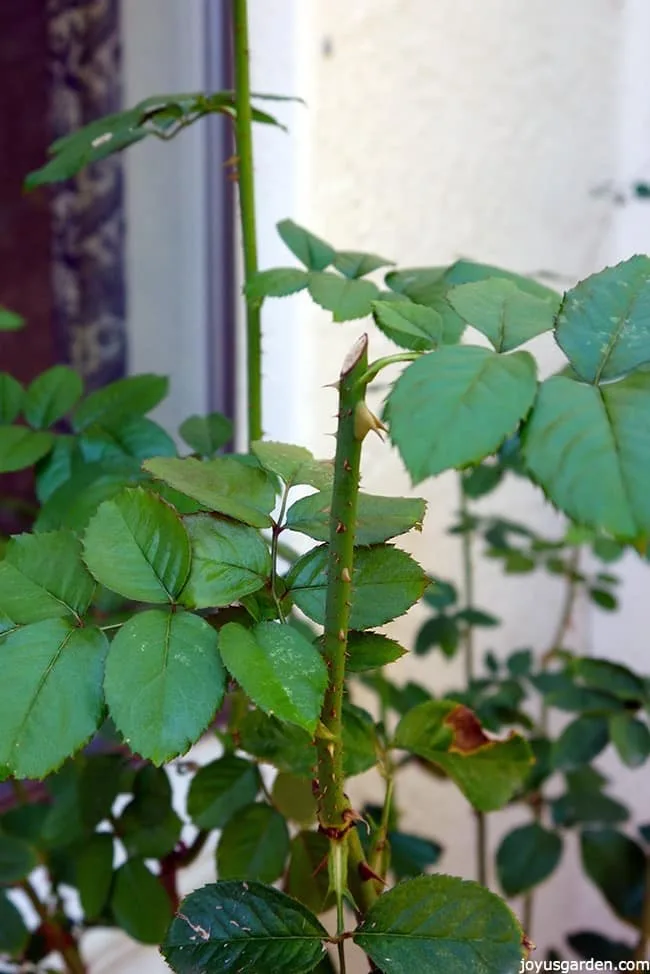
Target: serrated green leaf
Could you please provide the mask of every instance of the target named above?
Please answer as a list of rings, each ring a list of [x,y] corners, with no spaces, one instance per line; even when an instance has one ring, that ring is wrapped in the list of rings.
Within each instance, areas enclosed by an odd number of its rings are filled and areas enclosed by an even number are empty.
[[[179,427],[179,433],[188,445],[197,453],[205,457],[211,457],[231,440],[233,435],[233,424],[230,419],[218,412],[214,412],[204,416],[194,415],[187,418]]]
[[[190,608],[200,608],[225,606],[259,590],[271,572],[271,559],[268,545],[257,529],[202,514],[185,517],[184,524],[190,540],[192,557],[190,574],[178,599]]]
[[[30,933],[20,912],[4,892],[0,890],[0,952],[14,956],[21,954],[28,942]]]
[[[11,424],[16,418],[20,412],[24,401],[25,394],[25,390],[19,381],[8,373],[2,372],[0,375],[0,424]]]
[[[83,531],[101,503],[115,496],[126,486],[138,484],[148,479],[146,474],[141,470],[139,461],[124,456],[123,458],[110,458],[98,463],[79,466],[75,464],[67,479],[57,487],[43,504],[34,527],[41,532],[64,527],[79,533]]]
[[[184,899],[163,943],[162,952],[170,967],[178,974],[194,974],[198,969],[218,971],[226,965],[246,970],[246,974],[267,974],[272,971],[282,974],[309,974],[323,956],[323,941],[329,935],[314,915],[303,905],[280,891],[256,882],[220,882],[200,888]]]
[[[38,462],[36,469],[36,494],[39,501],[43,504],[51,497],[54,492],[68,481],[72,475],[73,467],[80,461],[80,454],[78,440],[74,435],[57,435],[53,448],[47,456]]]
[[[158,405],[168,392],[168,378],[150,374],[142,374],[121,379],[91,393],[75,410],[72,417],[73,428],[78,432],[82,432],[97,423],[112,430],[126,420],[130,420],[137,416],[142,416]]]
[[[217,650],[217,633],[205,620],[184,611],[170,613],[160,610],[150,610],[135,616],[121,627],[112,642],[106,665],[105,690],[108,707],[116,726],[134,751],[158,764],[185,752],[200,736],[220,705],[224,695],[225,675]]]
[[[414,649],[415,654],[419,656],[425,655],[431,648],[439,646],[446,657],[453,658],[458,650],[460,639],[460,629],[455,618],[448,616],[443,612],[433,618],[426,620],[417,633]]]
[[[177,452],[174,442],[162,427],[145,417],[137,417],[114,424],[114,428],[108,429],[98,423],[90,426],[79,438],[79,449],[85,461],[89,463],[94,463],[114,457],[118,459],[126,456],[142,460],[152,456],[176,456]]]
[[[146,764],[136,773],[132,787],[133,798],[123,810],[117,822],[116,831],[123,843],[129,857],[146,859],[151,858],[160,859],[169,854],[177,847],[181,834],[183,823],[172,807],[172,791],[169,779],[164,769]]]
[[[418,876],[427,868],[436,864],[443,851],[442,847],[437,843],[419,836],[409,834],[391,830],[388,834],[388,838],[390,850],[390,869],[398,880]]]
[[[287,819],[304,826],[312,823],[316,820],[317,808],[312,782],[305,778],[286,772],[280,772],[274,782],[272,792],[273,806]]]
[[[471,608],[466,608],[457,612],[455,618],[471,626],[490,628],[498,626],[501,620],[491,614],[484,611]]]
[[[533,663],[533,654],[531,649],[522,649],[514,652],[507,658],[507,666],[509,671],[513,676],[518,677],[526,676],[530,673]]]
[[[503,468],[496,464],[483,463],[464,472],[461,481],[464,494],[468,497],[473,498],[481,497],[489,493],[497,487],[503,478],[504,472]]]
[[[23,317],[17,313],[3,307],[0,307],[0,331],[13,331],[21,329],[24,327],[25,321]]]
[[[618,600],[611,592],[605,589],[597,587],[592,587],[588,589],[588,595],[591,601],[606,611],[615,611],[618,607]]]
[[[165,936],[173,912],[170,900],[159,879],[150,872],[143,861],[136,859],[126,861],[116,872],[110,902],[111,909],[118,926],[134,939],[145,944],[159,944]]]
[[[586,825],[593,824],[600,827],[604,824],[616,824],[624,822],[629,818],[629,813],[625,806],[605,794],[597,792],[592,793],[584,792],[569,792],[550,801],[550,805],[553,823],[557,826],[568,828],[577,825]]]
[[[373,719],[367,711],[350,703],[346,700],[343,707],[343,757],[345,777],[352,777],[363,773],[376,765],[378,760],[378,742]]]
[[[290,250],[309,270],[322,271],[332,263],[337,254],[330,245],[291,220],[287,219],[277,223],[278,233],[285,244]]]
[[[114,802],[118,795],[125,771],[125,758],[119,754],[100,754],[86,755],[79,772],[79,811],[82,823],[88,828],[93,828],[103,820],[110,816]]]
[[[0,834],[0,884],[7,885],[18,883],[29,875],[38,866],[38,857],[34,848],[26,841],[14,836],[7,836]]]
[[[553,766],[557,769],[569,769],[590,763],[607,745],[609,741],[608,723],[604,717],[583,715],[571,722],[562,732],[553,746],[552,759]]]
[[[183,589],[189,573],[192,553],[188,536],[182,521],[176,511],[154,494],[141,488],[127,488],[113,498],[102,503],[89,523],[84,536],[84,560],[94,577],[106,587],[130,599],[147,602],[172,602]]]
[[[217,850],[217,875],[224,880],[234,879],[253,880],[268,883],[275,881],[282,874],[289,851],[289,834],[283,815],[267,804],[252,804],[239,810],[236,816],[230,818],[223,829]]]
[[[86,742],[96,729],[102,712],[103,698],[101,686],[108,643],[103,633],[91,627],[75,628],[62,619],[51,619],[29,625],[4,637],[0,646],[4,678],[0,683],[0,763],[8,766],[17,777],[39,778],[51,771]]]
[[[421,596],[427,583],[427,578],[418,564],[406,553],[389,545],[379,545],[356,550],[352,580],[352,604],[349,627],[361,630],[379,626],[405,613]],[[321,545],[300,558],[293,567],[286,579],[290,593],[296,605],[310,618],[319,624],[324,624],[327,578],[328,545]]]
[[[291,841],[289,866],[286,881],[286,892],[316,914],[322,913],[334,906],[335,898],[329,887],[328,869],[324,868],[329,852],[329,840],[324,834],[316,831],[301,831]]]
[[[233,457],[220,457],[207,461],[200,461],[192,457],[183,459],[167,458],[154,458],[144,462],[143,467],[154,476],[190,497],[197,500],[208,509],[259,528],[270,527],[272,522],[269,513],[275,504],[275,488],[264,470],[243,463]]]
[[[554,503],[576,521],[600,528],[625,539],[650,532],[650,495],[646,489],[650,462],[643,419],[650,409],[650,372],[637,372],[620,381],[599,387],[580,383],[563,377],[552,377],[541,384],[537,400],[525,433],[524,448],[526,462],[532,474]]]
[[[145,99],[132,108],[105,116],[56,140],[48,150],[50,158],[41,168],[29,174],[25,181],[25,188],[31,190],[39,186],[68,179],[88,165],[121,151],[150,135],[168,140],[202,117],[214,113],[219,113],[234,117],[236,113],[235,97],[232,90],[207,94],[202,93],[158,95]],[[253,121],[267,124],[280,125],[275,118],[253,106],[251,112]]]
[[[465,284],[452,288],[447,295],[447,299],[463,320],[486,336],[497,352],[511,351],[536,336],[553,328],[560,301],[559,296],[555,307],[548,301],[522,290],[509,280],[502,278],[493,278],[478,282]]]
[[[200,829],[221,829],[229,819],[243,808],[253,802],[260,788],[260,777],[256,764],[233,755],[226,755],[200,769],[194,776],[190,785],[187,803],[188,814]]]
[[[596,384],[620,377],[647,363],[650,359],[650,257],[635,256],[625,261],[591,276],[566,293],[557,319],[556,338],[574,370],[585,381]]]
[[[316,460],[312,453],[303,447],[271,441],[257,441],[251,444],[251,450],[265,469],[280,477],[288,487],[305,484],[324,490],[332,486],[334,469],[332,462]]]
[[[247,282],[244,289],[247,298],[254,302],[260,302],[267,297],[279,298],[291,295],[300,291],[307,287],[309,278],[307,272],[298,268],[290,267],[280,267],[258,272],[251,277]]]
[[[361,279],[350,279],[327,271],[311,271],[308,276],[308,289],[312,298],[319,306],[332,313],[334,321],[346,321],[364,317],[371,313],[373,301],[379,296],[379,290],[376,285],[369,281]]]
[[[65,616],[81,617],[89,607],[96,584],[81,561],[81,545],[71,532],[63,531],[37,534],[23,534],[12,538],[7,546],[4,559],[0,563],[0,610],[16,623],[22,625]]]
[[[604,691],[581,686],[573,685],[558,688],[547,694],[547,705],[569,712],[579,712],[587,714],[608,715],[613,712],[619,712],[625,710],[625,704],[618,698]]]
[[[313,732],[317,726],[327,681],[327,669],[317,649],[292,627],[280,623],[264,622],[249,630],[236,623],[228,623],[220,631],[220,650],[225,665],[255,704],[268,713]]]
[[[448,974],[517,974],[523,958],[522,932],[518,921],[501,899],[479,884],[444,875],[408,879],[380,897],[371,908],[353,936],[354,942],[367,953],[382,971],[389,971],[393,974],[411,974],[415,971],[440,971]]]
[[[31,430],[23,426],[13,425],[0,425],[0,473],[7,473],[17,471],[33,465],[50,451],[55,441],[51,433]]]
[[[630,768],[636,768],[644,764],[650,754],[650,731],[646,723],[628,714],[618,714],[609,718],[609,733],[611,740],[623,763]]]
[[[390,339],[400,347],[418,351],[428,351],[446,342],[453,344],[458,338],[458,329],[452,329],[450,335],[446,338],[445,320],[437,311],[410,301],[385,301],[377,300],[372,302],[372,314],[377,327]]]
[[[355,543],[359,545],[373,545],[407,532],[412,529],[421,530],[427,502],[418,498],[408,498],[388,497],[359,493],[358,497],[355,536]],[[288,509],[286,523],[290,529],[307,535],[315,540],[322,541],[329,541],[330,531],[331,492],[321,491],[300,499]]]
[[[397,642],[379,633],[371,632],[357,632],[353,631],[349,633],[346,650],[347,656],[346,669],[350,672],[362,672],[383,667],[401,658],[407,651]]]
[[[623,700],[642,701],[646,695],[645,685],[643,679],[621,664],[608,660],[585,657],[574,660],[572,664],[574,671],[589,687],[605,691]]]
[[[114,848],[112,834],[103,832],[95,834],[88,839],[75,858],[76,887],[79,893],[82,909],[86,918],[91,919],[101,914],[109,898],[113,873]]]
[[[333,264],[340,273],[349,278],[358,278],[363,277],[382,267],[392,266],[394,262],[373,254],[363,252],[349,251],[340,251],[336,253]]]
[[[499,809],[518,791],[529,772],[532,761],[532,752],[527,742],[520,736],[512,734],[504,740],[491,740],[484,734],[476,717],[468,708],[450,701],[426,701],[407,712],[401,720],[395,733],[394,746],[416,754],[436,764],[452,778],[475,808],[485,812]]]
[[[424,304],[428,304],[430,299],[436,296],[436,285],[441,283],[448,289],[454,286],[496,278],[508,280],[525,292],[552,302],[556,301],[560,296],[548,287],[532,279],[501,268],[464,259],[460,259],[451,265],[431,268],[411,268],[389,274],[386,279],[390,287]]]
[[[537,821],[513,830],[506,835],[500,844],[496,856],[496,865],[500,883],[505,895],[511,897],[528,891],[548,878],[557,867],[561,858],[563,845],[561,835],[542,827]]]
[[[464,346],[449,346],[423,356],[407,368],[397,381],[388,399],[390,433],[415,483],[448,469],[474,463],[494,452],[525,416],[533,403],[537,386],[534,359],[524,351],[504,356],[483,348]]]
[[[260,710],[253,710],[246,714],[242,720],[239,727],[241,746],[243,750],[280,770],[311,778],[315,772],[316,760],[316,750],[311,735],[298,726],[281,722],[274,717],[267,716]]]
[[[73,368],[63,365],[57,365],[43,372],[32,381],[28,388],[23,406],[24,415],[29,425],[37,429],[48,428],[68,413],[81,397],[83,390],[83,383],[81,377]]]
[[[636,926],[641,922],[646,871],[645,855],[641,847],[634,841],[622,833],[610,828],[595,830],[586,830],[582,833],[580,846],[582,862],[584,870],[600,891],[616,914],[622,919]]]
[[[429,606],[436,609],[444,609],[456,603],[457,599],[457,592],[455,586],[450,582],[435,578],[429,577],[429,584],[423,596],[424,602]]]

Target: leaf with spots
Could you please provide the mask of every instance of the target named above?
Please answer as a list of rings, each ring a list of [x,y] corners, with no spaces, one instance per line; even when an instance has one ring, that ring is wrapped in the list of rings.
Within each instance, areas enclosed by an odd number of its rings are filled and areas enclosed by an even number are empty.
[[[162,954],[176,974],[194,974],[199,970],[243,970],[248,974],[307,974],[316,967],[324,953],[323,941],[328,937],[327,932],[314,915],[303,905],[280,891],[257,882],[241,882],[225,881],[206,886],[192,893],[183,900],[162,946]]]
[[[249,630],[236,623],[228,623],[220,631],[220,649],[225,666],[251,699],[264,711],[313,733],[318,722],[327,680],[327,671],[321,656],[315,646],[291,626],[273,622],[264,622]]]
[[[134,751],[159,765],[186,751],[200,737],[222,702],[226,677],[217,648],[218,635],[207,622],[198,616],[183,611],[171,612],[158,609],[139,613],[124,624],[112,641],[106,667],[105,688],[106,700],[115,725]]]

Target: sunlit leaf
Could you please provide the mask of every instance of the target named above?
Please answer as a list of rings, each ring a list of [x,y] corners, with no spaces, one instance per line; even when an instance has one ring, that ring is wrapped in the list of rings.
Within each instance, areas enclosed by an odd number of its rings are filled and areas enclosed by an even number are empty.
[[[352,604],[350,622],[351,628],[360,630],[380,626],[406,612],[421,596],[428,581],[421,568],[406,552],[388,545],[369,547],[356,550],[352,582]],[[327,579],[328,546],[323,544],[298,560],[287,577],[287,585],[296,604],[309,618],[320,624],[324,623]]]
[[[86,742],[97,728],[103,709],[102,681],[108,644],[104,634],[92,627],[78,628],[61,619],[50,619],[29,625],[4,637],[0,645],[3,679],[0,683],[0,765],[9,766],[17,777],[41,778],[58,766]]]
[[[558,343],[567,356],[571,365],[582,379],[596,384],[620,377],[650,361],[650,259],[646,256],[635,256],[615,266],[607,268],[587,278],[565,294],[557,321],[556,336]]]
[[[108,707],[116,726],[134,751],[158,764],[185,752],[199,738],[220,705],[224,695],[225,675],[217,650],[217,633],[205,620],[184,611],[151,610],[137,615],[124,624],[112,641],[106,667],[105,690]]]
[[[148,602],[172,602],[183,589],[190,569],[191,555],[190,541],[182,521],[175,510],[155,495],[140,488],[125,490],[101,505],[89,523],[84,536],[84,561],[96,579],[108,588],[130,599]]]
[[[527,352],[517,352],[504,356],[483,348],[463,346],[446,346],[422,357],[408,367],[396,382],[388,400],[390,432],[415,483],[448,469],[474,463],[493,453],[530,410],[537,388],[535,362]]]
[[[292,627],[281,623],[265,622],[249,630],[236,623],[228,623],[220,631],[220,650],[225,665],[247,694],[262,710],[313,732],[318,721],[327,680],[327,670],[318,650]]]

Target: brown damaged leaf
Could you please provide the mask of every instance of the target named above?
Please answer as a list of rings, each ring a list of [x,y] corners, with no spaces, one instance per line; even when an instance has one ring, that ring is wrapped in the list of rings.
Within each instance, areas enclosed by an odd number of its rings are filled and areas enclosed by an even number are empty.
[[[450,752],[465,753],[474,751],[484,745],[492,743],[483,730],[479,720],[471,709],[463,705],[456,705],[445,718],[444,723],[452,728],[454,735],[453,741],[449,749]]]

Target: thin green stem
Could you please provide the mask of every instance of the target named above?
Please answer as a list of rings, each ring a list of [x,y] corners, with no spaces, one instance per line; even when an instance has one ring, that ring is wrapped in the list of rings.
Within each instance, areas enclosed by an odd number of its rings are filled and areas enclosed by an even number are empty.
[[[474,568],[472,552],[474,533],[467,525],[471,524],[470,514],[462,482],[462,473],[459,477],[460,493],[460,511],[463,530],[461,535],[462,541],[463,598],[465,609],[470,610],[474,608]],[[462,634],[463,652],[466,682],[468,686],[473,680],[475,675],[475,662],[474,629],[470,622],[466,622],[463,628]]]
[[[542,668],[546,669],[553,660],[558,649],[562,648],[562,643],[571,623],[579,586],[577,577],[579,568],[580,548],[575,546],[570,557],[567,576],[567,583],[558,621],[548,648],[542,657]],[[548,708],[544,697],[542,701],[540,726],[544,735],[548,735]]]
[[[273,526],[272,532],[271,553],[271,575],[270,582],[272,595],[279,619],[283,624],[286,620],[285,615],[279,598],[277,592],[277,567],[279,535],[283,529],[289,493],[290,485],[285,485],[282,497],[280,511],[277,521]]]
[[[385,368],[397,363],[414,361],[420,357],[424,353],[415,351],[399,353],[378,359],[370,365],[364,374],[360,377],[359,381],[361,385],[366,386]]]
[[[339,966],[340,974],[346,974],[346,971],[345,944],[343,940],[339,940],[337,944],[337,950],[339,962]]]
[[[475,595],[473,552],[474,532],[470,527],[471,517],[463,484],[462,473],[458,478],[460,492],[460,513],[463,530],[461,535],[462,541],[463,605],[466,610],[474,609]],[[483,811],[475,811],[476,857],[476,870],[477,880],[482,886],[487,886],[487,817]],[[466,682],[469,687],[475,677],[475,657],[474,628],[470,622],[465,622],[462,631],[463,656]]]
[[[252,116],[250,82],[250,63],[247,0],[233,0],[234,58],[235,84],[235,130],[244,275],[246,283],[258,270],[252,128]],[[263,437],[262,420],[262,380],[261,313],[259,304],[247,299],[246,303],[248,430],[248,444]]]
[[[542,668],[546,669],[553,659],[557,650],[561,648],[565,636],[570,626],[578,592],[578,574],[580,555],[580,547],[575,547],[570,555],[567,577],[567,584],[558,621],[548,648],[542,656]],[[530,890],[524,897],[522,922],[524,931],[528,937],[532,937],[535,897],[535,890]],[[548,737],[549,729],[549,710],[544,697],[541,705],[540,728],[543,735]],[[542,817],[543,805],[543,796],[541,790],[534,808],[534,821],[540,821]]]
[[[340,968],[343,973],[346,969],[345,952],[343,935],[345,931],[344,899],[347,886],[348,858],[348,850],[346,841],[331,841],[328,863],[329,870],[330,888],[334,891],[336,898],[337,930],[337,946]]]
[[[389,825],[392,808],[394,789],[393,767],[388,756],[384,773],[386,781],[386,788],[381,819],[375,840],[372,854],[369,864],[371,869],[384,881],[388,866],[387,852]]]
[[[488,883],[487,857],[487,817],[486,813],[477,810],[475,813],[476,819],[476,844],[477,866],[477,881],[482,885],[487,887]]]
[[[39,917],[42,926],[49,936],[50,942],[55,946],[55,950],[60,954],[64,961],[67,974],[86,974],[86,968],[75,940],[50,914],[46,906],[41,900],[32,884],[26,879],[19,884],[27,896]]]

